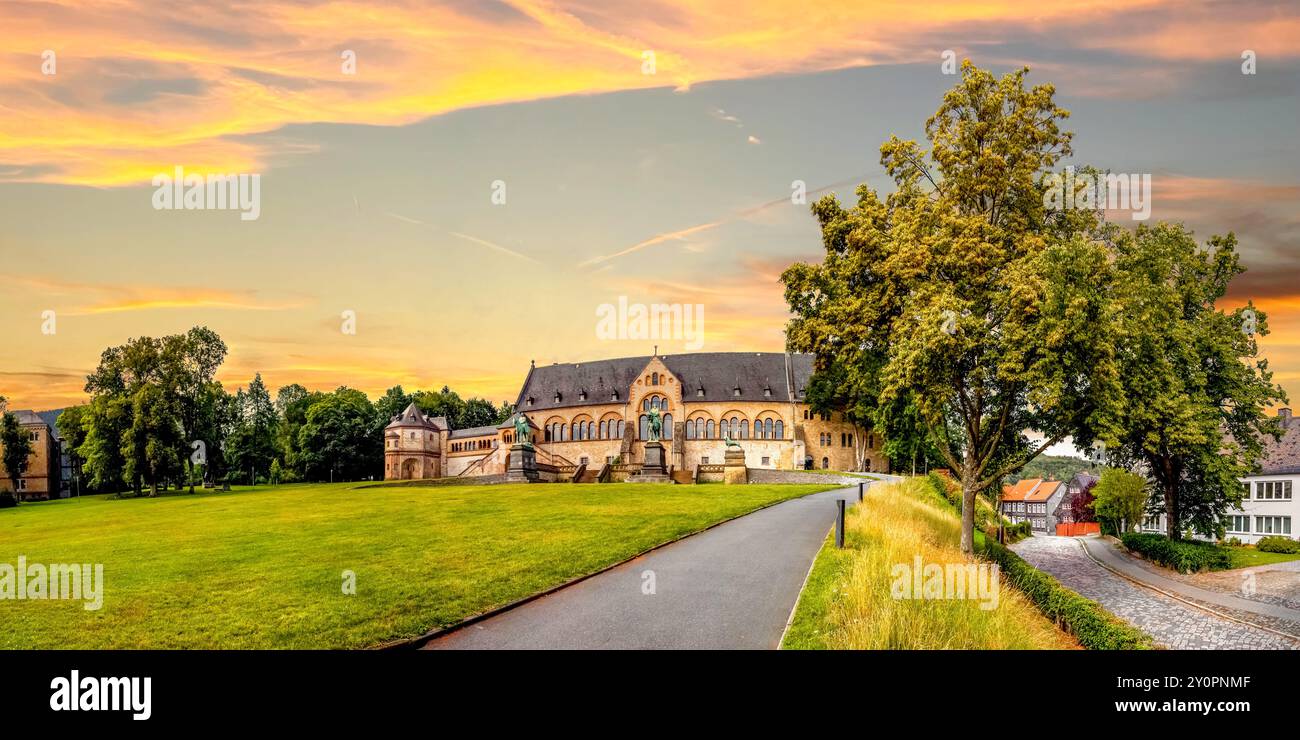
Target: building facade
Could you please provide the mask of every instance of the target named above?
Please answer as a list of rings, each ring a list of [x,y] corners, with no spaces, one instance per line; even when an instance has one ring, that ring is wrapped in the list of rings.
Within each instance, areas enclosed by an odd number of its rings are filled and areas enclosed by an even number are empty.
[[[1058,521],[1060,505],[1065,496],[1067,489],[1066,484],[1060,481],[1033,478],[1020,480],[1016,484],[1004,485],[1001,503],[1001,513],[1013,524],[1028,521],[1034,534],[1055,534]]]
[[[52,425],[39,415],[29,410],[13,411],[23,429],[28,432],[32,441],[32,451],[29,456],[27,469],[17,483],[17,496],[19,500],[40,500],[67,496],[67,489],[62,482],[62,457],[59,441]],[[7,472],[0,465],[0,491],[13,492],[15,487]]]
[[[806,402],[805,391],[813,366],[811,354],[735,352],[632,357],[529,368],[516,401],[516,410],[529,418],[539,463],[564,467],[638,466],[644,459],[644,445],[649,439],[648,419],[651,408],[659,411],[663,422],[662,441],[669,464],[676,472],[723,464],[726,437],[738,440],[745,453],[746,467],[776,469],[888,470],[879,435],[844,420],[839,412],[818,414]],[[411,405],[385,428],[385,479],[408,479],[502,474],[514,433],[513,419],[496,426],[454,431],[443,417],[430,418]]]

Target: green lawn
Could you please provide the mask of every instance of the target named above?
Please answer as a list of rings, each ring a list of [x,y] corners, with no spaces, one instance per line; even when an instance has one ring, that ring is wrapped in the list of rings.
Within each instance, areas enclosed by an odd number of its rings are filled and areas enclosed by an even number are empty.
[[[117,499],[101,496],[28,504],[0,511],[0,562],[15,565],[20,554],[30,563],[104,563],[104,605],[99,611],[86,611],[80,601],[0,600],[0,648],[357,648],[417,635],[546,589],[760,506],[834,487],[815,485],[673,486],[647,484],[446,486],[353,488],[354,483],[238,488],[232,493],[173,493],[153,499]],[[342,594],[343,570],[356,572],[357,595]]]
[[[1265,552],[1253,548],[1241,547],[1226,547],[1231,558],[1231,569],[1251,567],[1300,559],[1300,553],[1296,554]]]

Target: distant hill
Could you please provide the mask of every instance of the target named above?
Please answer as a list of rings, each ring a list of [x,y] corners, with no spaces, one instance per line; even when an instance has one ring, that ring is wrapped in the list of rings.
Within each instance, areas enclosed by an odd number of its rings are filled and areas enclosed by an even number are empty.
[[[1041,455],[1027,463],[1018,473],[1006,477],[1007,482],[1013,483],[1024,478],[1046,478],[1050,477],[1057,480],[1067,480],[1082,471],[1089,471],[1099,475],[1100,468],[1085,459],[1071,456],[1055,456]]]

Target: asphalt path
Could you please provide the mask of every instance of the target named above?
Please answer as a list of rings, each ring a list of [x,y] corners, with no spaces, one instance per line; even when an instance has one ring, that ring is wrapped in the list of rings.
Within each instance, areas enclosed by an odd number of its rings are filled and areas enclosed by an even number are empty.
[[[856,504],[857,486],[814,494],[762,509],[654,551],[584,581],[428,642],[424,649],[776,649],[812,563],[835,520],[836,498]]]

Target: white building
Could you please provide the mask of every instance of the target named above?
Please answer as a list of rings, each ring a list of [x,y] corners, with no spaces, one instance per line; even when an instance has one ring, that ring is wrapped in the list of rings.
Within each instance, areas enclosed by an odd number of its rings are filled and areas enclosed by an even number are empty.
[[[1275,441],[1270,437],[1265,440],[1265,451],[1259,473],[1242,480],[1245,491],[1240,509],[1228,511],[1225,516],[1225,537],[1238,539],[1245,543],[1254,543],[1264,536],[1279,535],[1294,539],[1300,536],[1300,499],[1295,495],[1300,487],[1300,420],[1293,417],[1290,408],[1282,408],[1277,412],[1284,431],[1280,440]],[[1147,517],[1141,530],[1164,533],[1165,515]]]

